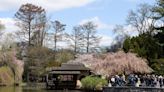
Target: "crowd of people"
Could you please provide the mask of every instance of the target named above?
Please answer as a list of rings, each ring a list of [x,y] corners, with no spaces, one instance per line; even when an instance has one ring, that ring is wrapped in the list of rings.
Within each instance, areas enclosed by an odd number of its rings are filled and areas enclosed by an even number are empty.
[[[142,87],[154,87],[158,88],[160,87],[164,87],[164,77],[160,75],[161,76],[155,75],[139,75],[131,74],[125,77],[125,75],[116,75],[112,77],[109,79],[109,84],[107,85],[111,87],[112,86],[120,87],[125,86]]]

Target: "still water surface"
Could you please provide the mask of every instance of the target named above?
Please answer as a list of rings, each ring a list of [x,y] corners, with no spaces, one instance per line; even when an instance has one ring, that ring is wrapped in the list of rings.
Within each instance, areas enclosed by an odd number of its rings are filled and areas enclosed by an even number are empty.
[[[57,90],[48,90],[34,89],[30,89],[19,87],[0,87],[0,92],[80,92],[82,91],[74,90],[59,90],[61,91]]]

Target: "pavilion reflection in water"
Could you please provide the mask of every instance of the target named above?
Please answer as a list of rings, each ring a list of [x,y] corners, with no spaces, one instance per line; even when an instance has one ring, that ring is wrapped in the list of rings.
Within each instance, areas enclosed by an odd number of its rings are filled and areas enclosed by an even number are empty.
[[[46,78],[46,82],[47,88],[62,89],[75,89],[77,84],[77,80],[80,80],[86,76],[90,75],[91,73],[89,68],[87,68],[82,64],[69,64],[65,63],[60,66],[62,67],[56,67],[50,70],[47,75]]]

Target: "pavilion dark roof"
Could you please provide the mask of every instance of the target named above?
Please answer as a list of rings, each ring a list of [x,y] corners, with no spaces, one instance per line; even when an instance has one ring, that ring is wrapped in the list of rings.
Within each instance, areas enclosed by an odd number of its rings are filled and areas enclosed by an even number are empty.
[[[50,74],[80,74],[80,71],[51,71]]]
[[[60,66],[62,67],[54,67],[49,70],[54,71],[85,71],[83,70],[87,71],[85,70],[91,70],[83,65],[85,64],[72,64],[64,63]]]

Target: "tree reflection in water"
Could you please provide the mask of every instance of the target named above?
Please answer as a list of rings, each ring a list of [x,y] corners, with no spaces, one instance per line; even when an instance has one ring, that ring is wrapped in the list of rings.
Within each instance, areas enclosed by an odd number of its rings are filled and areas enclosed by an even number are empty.
[[[82,91],[74,90],[49,90],[35,89],[25,89],[27,88],[23,89],[22,87],[0,87],[0,92],[80,92]]]

